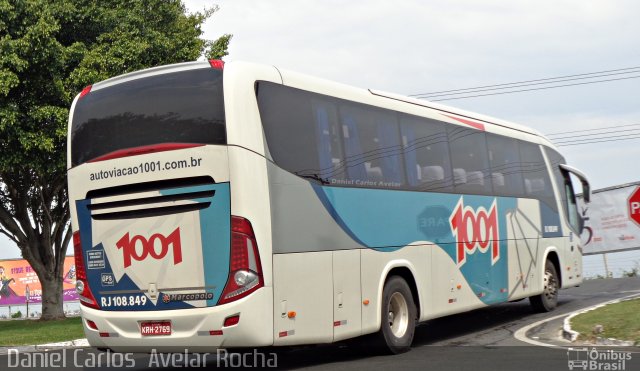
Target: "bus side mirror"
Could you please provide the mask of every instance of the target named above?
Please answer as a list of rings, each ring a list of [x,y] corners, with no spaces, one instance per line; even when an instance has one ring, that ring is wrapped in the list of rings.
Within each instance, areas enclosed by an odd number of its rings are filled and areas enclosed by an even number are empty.
[[[561,169],[571,173],[577,177],[580,181],[582,185],[583,193],[583,199],[585,203],[589,203],[591,199],[591,194],[590,185],[586,175],[579,170],[570,166],[563,164],[558,165]]]
[[[583,191],[583,199],[585,203],[589,203],[591,200],[591,192],[590,185],[588,182],[584,181],[581,180]]]

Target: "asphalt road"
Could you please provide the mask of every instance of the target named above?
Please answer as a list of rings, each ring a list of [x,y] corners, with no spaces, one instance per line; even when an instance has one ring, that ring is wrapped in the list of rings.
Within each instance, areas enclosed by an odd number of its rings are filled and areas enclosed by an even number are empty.
[[[293,349],[263,349],[242,353],[223,353],[203,357],[195,355],[152,356],[139,354],[126,356],[101,353],[88,348],[53,350],[47,353],[48,367],[38,367],[42,369],[54,369],[53,355],[66,358],[67,369],[111,369],[126,365],[130,369],[165,369],[178,366],[204,367],[209,368],[240,367],[266,368],[276,365],[278,369],[341,370],[471,370],[475,371],[492,370],[569,370],[569,361],[575,361],[573,369],[604,370],[640,370],[640,349],[598,348],[595,355],[599,357],[595,360],[590,358],[587,352],[593,350],[559,339],[562,318],[546,322],[532,329],[527,333],[528,337],[540,342],[565,348],[554,348],[534,346],[516,339],[513,333],[527,325],[563,314],[567,314],[603,302],[640,292],[640,278],[586,281],[582,286],[561,291],[559,305],[555,312],[540,314],[533,313],[527,300],[505,304],[429,321],[419,326],[416,330],[413,348],[410,352],[394,356],[373,355],[360,341]],[[43,366],[43,362],[24,363],[35,360],[21,354],[10,359],[8,355],[0,355],[0,369],[21,369],[27,366]],[[567,351],[569,346],[579,349],[572,353]],[[594,362],[585,364],[581,361]]]
[[[413,347],[409,353],[393,356],[378,356],[356,351],[357,347],[350,344],[292,351],[280,356],[281,366],[290,369],[333,370],[388,370],[392,369],[413,370],[471,370],[475,371],[492,370],[568,370],[568,356],[566,347],[574,346],[568,342],[560,339],[562,319],[551,321],[529,331],[529,336],[537,341],[566,348],[548,348],[530,345],[514,338],[514,333],[524,326],[563,314],[568,314],[587,307],[640,292],[640,278],[588,280],[582,286],[561,291],[558,308],[550,313],[533,313],[527,300],[499,305],[465,313],[432,320],[420,325],[416,330]],[[640,370],[640,349],[635,348],[635,357],[625,363],[624,370]]]

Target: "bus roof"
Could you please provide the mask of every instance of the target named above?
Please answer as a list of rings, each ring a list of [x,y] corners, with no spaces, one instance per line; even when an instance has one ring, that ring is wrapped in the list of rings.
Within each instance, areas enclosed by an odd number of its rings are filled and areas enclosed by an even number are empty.
[[[459,117],[473,120],[499,128],[516,131],[522,134],[522,139],[539,143],[556,149],[553,143],[538,131],[523,125],[437,103],[393,93],[386,92],[374,89],[364,89],[317,77],[272,66],[279,72],[283,84],[297,87],[319,93],[334,95],[341,98],[376,105],[370,98],[374,97],[392,100],[401,104],[392,106],[396,108],[404,106],[409,111],[417,112],[410,106],[426,108],[431,111],[436,111],[447,117],[442,120],[461,124],[446,114],[451,114]],[[93,91],[123,82],[150,76],[182,70],[201,68],[209,64],[205,61],[195,61],[162,66],[137,71],[114,77],[97,83],[93,85]],[[225,64],[225,69],[232,68],[252,70],[262,69],[266,66],[249,62],[239,61],[232,61]]]
[[[445,117],[441,120],[460,124],[460,122],[448,115],[453,115],[487,124],[498,131],[504,130],[520,132],[520,135],[513,133],[523,139],[556,149],[553,143],[538,131],[526,126],[484,115],[425,100],[413,98],[399,94],[385,92],[373,89],[364,89],[288,70],[281,69],[274,65],[280,74],[284,85],[295,87],[323,94],[328,94],[344,99],[352,100],[367,104],[375,104],[371,98],[385,99],[397,102],[400,105],[392,104],[396,109],[404,106],[406,110],[416,112],[411,106],[425,108],[432,112],[436,111]],[[392,107],[384,107],[392,109]]]
[[[425,107],[443,112],[455,114],[459,116],[466,117],[486,123],[492,124],[519,131],[538,136],[543,136],[541,133],[531,128],[518,124],[472,112],[467,111],[449,106],[428,101],[423,99],[419,99],[398,94],[385,92],[377,90],[369,89],[371,94],[404,102]]]

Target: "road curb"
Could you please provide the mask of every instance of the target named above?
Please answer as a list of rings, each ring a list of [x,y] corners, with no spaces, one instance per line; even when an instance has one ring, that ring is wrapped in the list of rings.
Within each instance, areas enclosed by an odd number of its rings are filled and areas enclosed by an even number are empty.
[[[55,349],[58,348],[69,348],[86,347],[90,346],[86,338],[81,338],[83,339],[78,339],[74,340],[61,342],[51,343],[46,344],[34,345],[35,350]]]
[[[592,306],[576,312],[574,312],[564,319],[563,323],[562,338],[571,342],[575,342],[580,334],[580,333],[572,329],[570,322],[573,317],[585,313],[604,307],[604,306],[634,299],[640,297],[640,294],[633,294],[628,296]],[[596,337],[596,345],[623,346],[633,346],[636,344],[632,341],[618,340],[619,339]]]
[[[5,346],[0,347],[0,355],[8,354],[10,350],[14,350],[22,353],[27,352],[37,352],[60,349],[68,349],[88,347],[90,346],[87,339],[76,339],[76,340],[61,342],[33,345]]]

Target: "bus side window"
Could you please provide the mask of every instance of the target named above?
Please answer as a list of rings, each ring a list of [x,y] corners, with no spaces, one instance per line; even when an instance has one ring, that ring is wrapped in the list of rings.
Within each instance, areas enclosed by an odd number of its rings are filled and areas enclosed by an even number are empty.
[[[378,144],[381,155],[379,164],[384,175],[384,181],[387,183],[400,186],[404,183],[404,177],[401,154],[402,148],[399,136],[398,124],[395,115],[381,112],[375,119],[377,126],[377,136],[379,140]]]
[[[487,133],[487,140],[491,170],[491,176],[495,194],[502,196],[512,196],[521,197],[524,193],[524,187],[522,175],[522,167],[518,147],[518,143],[516,139],[496,135]]]
[[[484,132],[457,126],[450,126],[447,131],[451,150],[451,160],[454,177],[454,188],[457,193],[484,194],[492,194],[492,178],[490,174],[490,170],[488,158],[486,137]]]
[[[453,191],[453,178],[450,161],[446,130],[442,123],[425,118],[404,114],[400,114],[400,120],[403,151],[405,160],[405,169],[410,188],[427,191],[448,192]]]
[[[359,186],[399,188],[404,185],[404,175],[402,171],[402,165],[401,148],[396,119],[393,113],[363,105],[351,104],[346,104],[340,107],[340,120],[342,124],[345,152],[345,159],[348,179],[353,181],[352,185]]]
[[[539,145],[527,142],[520,141],[519,143],[525,192],[525,197],[536,198],[544,202],[553,210],[557,210],[557,206],[553,192],[548,170],[540,149]]]
[[[367,174],[365,162],[363,158],[362,148],[360,144],[360,139],[354,115],[341,109],[340,113],[343,130],[343,134],[345,153],[345,163],[347,170],[347,178],[356,181],[363,181],[367,179]]]
[[[343,159],[341,140],[337,118],[336,108],[333,104],[314,99],[312,99],[312,107],[314,112],[315,126],[319,166],[319,176],[329,182],[333,179],[344,179],[345,169],[345,165]]]
[[[258,92],[258,105],[269,152],[278,166],[290,172],[303,176],[317,175],[322,168],[321,161],[318,156],[316,133],[313,123],[315,119],[312,111],[310,93],[268,82],[260,82]]]

